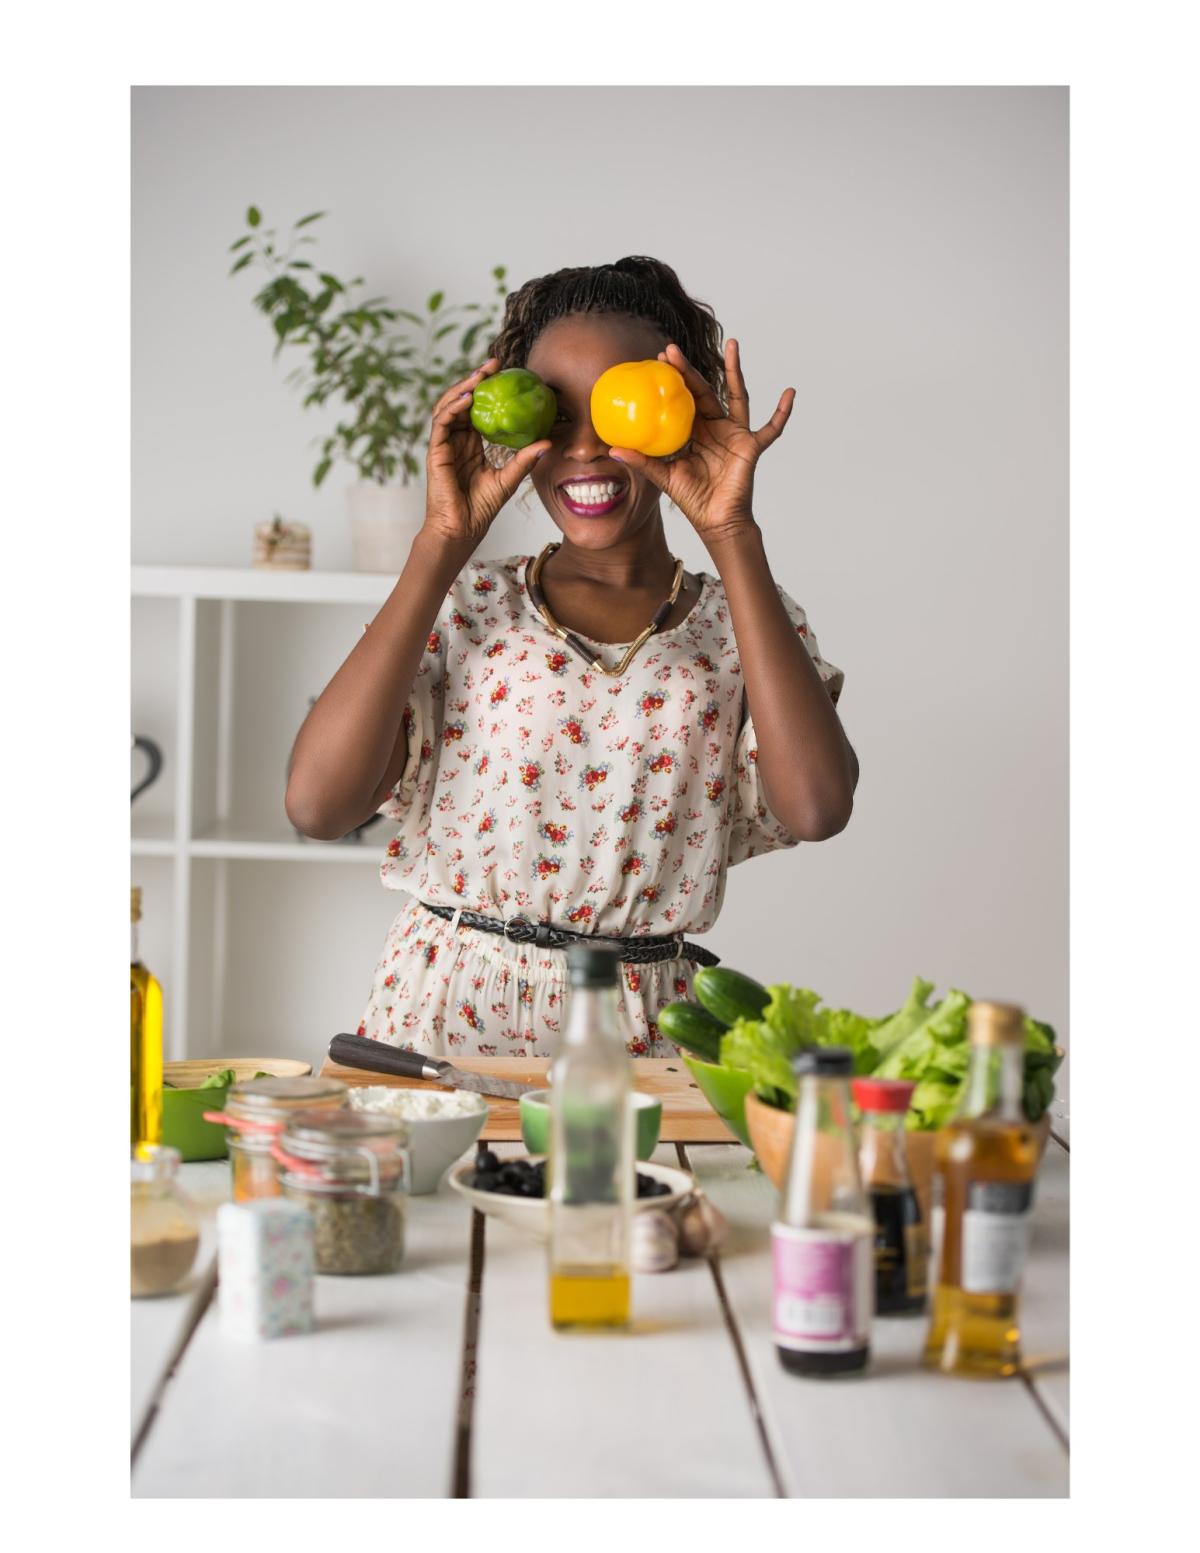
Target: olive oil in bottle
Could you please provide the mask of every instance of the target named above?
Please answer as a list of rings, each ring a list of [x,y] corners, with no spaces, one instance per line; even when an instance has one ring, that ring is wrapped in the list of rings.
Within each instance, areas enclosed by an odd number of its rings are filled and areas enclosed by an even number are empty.
[[[551,1069],[550,1142],[546,1184],[550,1210],[549,1279],[550,1320],[555,1327],[613,1328],[628,1325],[630,1309],[630,1235],[635,1177],[631,1071],[617,1012],[618,956],[601,946],[573,944],[568,951],[570,999],[562,1044]]]
[[[138,949],[138,924],[141,918],[141,888],[133,887],[131,893],[131,1144],[160,1144],[162,1134],[163,1032],[162,992],[158,981],[140,960]]]
[[[945,1373],[1008,1378],[1018,1372],[1020,1361],[1018,1288],[1029,1242],[1034,1180],[1040,1154],[1038,1137],[1023,1113],[1024,1020],[1022,1010],[1009,1004],[973,1003],[968,1013],[970,1060],[959,1110],[937,1137],[937,1170],[943,1193],[944,1223],[931,1321],[924,1352],[925,1363]]]

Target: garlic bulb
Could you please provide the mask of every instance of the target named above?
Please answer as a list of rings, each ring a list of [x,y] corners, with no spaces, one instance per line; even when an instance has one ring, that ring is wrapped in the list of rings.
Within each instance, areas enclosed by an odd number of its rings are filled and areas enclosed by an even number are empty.
[[[634,1272],[657,1273],[672,1269],[678,1263],[678,1230],[671,1215],[661,1210],[649,1209],[633,1215],[631,1257]]]
[[[728,1222],[702,1192],[694,1192],[676,1210],[680,1251],[683,1255],[695,1257],[709,1255],[724,1243],[728,1234]]]

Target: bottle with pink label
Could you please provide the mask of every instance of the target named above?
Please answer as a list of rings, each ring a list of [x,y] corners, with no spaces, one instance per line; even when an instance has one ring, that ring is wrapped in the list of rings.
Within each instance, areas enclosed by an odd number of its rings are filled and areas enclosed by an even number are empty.
[[[874,1312],[874,1223],[862,1186],[850,1104],[851,1053],[842,1047],[810,1047],[799,1052],[792,1063],[798,1079],[796,1124],[778,1220],[772,1227],[774,1289],[773,1308],[774,1337],[782,1365],[793,1374],[831,1377],[863,1372],[868,1362],[870,1325]]]

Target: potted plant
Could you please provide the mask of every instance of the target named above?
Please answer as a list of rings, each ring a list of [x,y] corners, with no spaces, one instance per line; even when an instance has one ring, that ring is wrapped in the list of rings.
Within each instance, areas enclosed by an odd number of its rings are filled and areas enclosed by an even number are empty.
[[[474,369],[477,342],[496,326],[496,303],[446,306],[443,290],[429,295],[423,316],[377,297],[362,297],[363,279],[342,280],[303,257],[303,249],[316,241],[307,229],[326,214],[318,211],[300,218],[282,240],[276,229],[263,227],[260,209],[252,205],[246,212],[247,232],[230,245],[236,257],[231,275],[255,265],[267,274],[253,304],[272,322],[278,355],[287,347],[302,347],[306,358],[289,377],[304,390],[304,406],[338,404],[342,411],[334,428],[321,442],[312,482],[320,488],[336,460],[351,464],[359,478],[347,489],[354,561],[357,570],[399,572],[425,515],[422,451],[428,443],[431,408],[446,388]],[[505,267],[492,269],[498,298],[505,294]]]

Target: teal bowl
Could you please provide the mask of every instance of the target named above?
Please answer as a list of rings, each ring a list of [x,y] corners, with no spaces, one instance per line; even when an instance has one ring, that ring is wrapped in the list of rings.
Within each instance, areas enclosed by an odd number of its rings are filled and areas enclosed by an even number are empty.
[[[519,1104],[522,1138],[530,1155],[547,1155],[549,1150],[550,1112],[549,1108],[550,1090],[535,1090],[522,1095]],[[656,1097],[635,1091],[632,1096],[635,1112],[636,1140],[636,1158],[642,1161],[650,1160],[658,1144],[662,1119],[662,1101]]]

